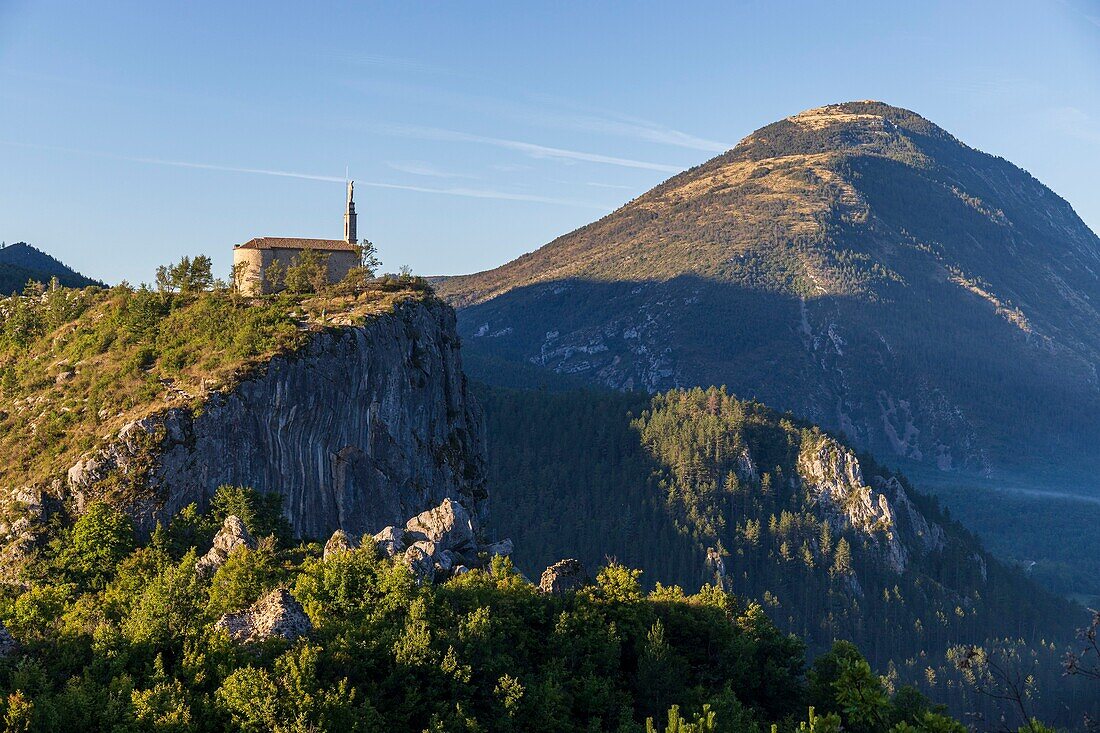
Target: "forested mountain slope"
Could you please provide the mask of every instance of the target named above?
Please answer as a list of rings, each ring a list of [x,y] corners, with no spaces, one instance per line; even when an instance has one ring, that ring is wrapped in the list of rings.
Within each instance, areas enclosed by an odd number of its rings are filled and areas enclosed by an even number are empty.
[[[483,386],[477,389],[488,419],[493,529],[516,540],[515,561],[523,571],[535,572],[556,557],[573,556],[594,564],[610,557],[645,570],[648,581],[693,587],[718,581],[736,593],[761,601],[779,625],[806,639],[812,649],[826,649],[835,637],[855,641],[877,668],[919,684],[957,709],[974,709],[945,654],[954,645],[972,643],[1021,653],[1025,668],[1040,681],[1048,714],[1080,692],[1061,678],[1061,655],[1084,614],[986,553],[977,540],[905,480],[814,427],[755,403],[738,401],[719,388],[674,391],[652,398],[603,392],[510,390]]]
[[[810,110],[757,130],[728,153],[678,175],[605,217],[493,271],[439,280],[437,290],[460,309],[460,330],[471,352],[538,366],[612,388],[657,391],[679,386],[720,384],[844,433],[859,447],[936,470],[1025,472],[1052,482],[1054,476],[1087,477],[1096,460],[1098,389],[1095,365],[1100,357],[1100,242],[1064,200],[1013,164],[967,146],[916,113],[875,102],[853,102]]]
[[[55,277],[61,285],[69,287],[83,287],[97,283],[66,266],[47,254],[23,242],[0,248],[0,296],[22,291],[28,281],[47,284]]]

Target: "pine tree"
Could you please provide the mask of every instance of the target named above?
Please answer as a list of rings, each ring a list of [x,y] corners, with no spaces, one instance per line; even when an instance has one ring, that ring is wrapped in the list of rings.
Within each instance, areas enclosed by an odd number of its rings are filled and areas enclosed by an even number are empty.
[[[851,549],[847,539],[842,537],[838,542],[836,548],[833,565],[831,571],[835,575],[847,575],[852,573],[852,564]]]

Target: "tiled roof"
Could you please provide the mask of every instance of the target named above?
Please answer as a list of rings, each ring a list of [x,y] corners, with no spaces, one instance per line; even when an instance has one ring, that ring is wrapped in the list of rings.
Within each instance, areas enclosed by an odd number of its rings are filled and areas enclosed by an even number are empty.
[[[250,249],[295,249],[302,250],[306,249],[324,251],[354,251],[354,247],[349,242],[342,240],[271,237],[258,237],[238,246],[239,248]]]

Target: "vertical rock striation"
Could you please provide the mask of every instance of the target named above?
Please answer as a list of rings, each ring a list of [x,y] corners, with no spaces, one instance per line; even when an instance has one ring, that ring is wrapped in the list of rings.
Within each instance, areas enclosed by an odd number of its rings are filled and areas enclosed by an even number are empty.
[[[67,483],[78,507],[104,495],[126,506],[144,532],[192,502],[204,507],[217,487],[227,483],[283,494],[286,514],[297,536],[323,538],[340,528],[355,535],[372,534],[453,498],[477,520],[485,512],[486,474],[481,410],[466,389],[453,311],[439,301],[408,301],[362,325],[328,329],[315,335],[303,349],[272,359],[263,370],[228,392],[211,395],[199,410],[175,408],[127,426],[109,446],[87,456],[68,471]],[[118,477],[128,477],[134,485],[118,498]]]

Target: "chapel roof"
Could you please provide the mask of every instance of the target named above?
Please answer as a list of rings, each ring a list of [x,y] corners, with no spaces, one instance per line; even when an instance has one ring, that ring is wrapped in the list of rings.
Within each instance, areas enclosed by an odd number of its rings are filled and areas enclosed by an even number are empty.
[[[353,244],[343,240],[273,237],[258,237],[236,247],[246,249],[284,249],[330,251],[354,251]]]

